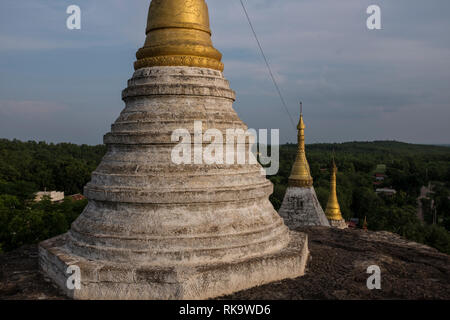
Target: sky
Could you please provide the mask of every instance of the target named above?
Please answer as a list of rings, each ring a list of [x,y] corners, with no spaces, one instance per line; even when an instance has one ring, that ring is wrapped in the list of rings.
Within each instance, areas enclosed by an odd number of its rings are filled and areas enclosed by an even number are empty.
[[[299,117],[299,100],[303,101],[307,143],[388,140],[427,144],[450,144],[450,1],[446,0],[244,0],[257,33],[294,121]],[[149,0],[1,0],[0,5],[0,138],[99,145],[124,106],[120,95],[133,71],[136,51],[143,45]],[[279,129],[281,142],[296,142],[296,131],[279,98],[242,9],[239,0],[208,0],[214,46],[223,53],[224,73],[237,97],[234,107],[243,121],[252,129]],[[73,3],[81,8],[81,30],[67,30],[67,7]],[[374,4],[380,6],[382,30],[368,30],[366,8]]]

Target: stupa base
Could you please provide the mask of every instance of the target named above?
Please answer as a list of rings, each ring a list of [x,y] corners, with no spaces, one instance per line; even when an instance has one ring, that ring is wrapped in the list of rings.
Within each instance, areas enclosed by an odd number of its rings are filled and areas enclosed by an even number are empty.
[[[339,229],[347,229],[348,227],[348,226],[345,221],[346,220],[329,220],[331,226]]]
[[[314,187],[290,187],[287,188],[282,205],[279,211],[279,215],[283,218],[285,223],[292,231],[299,227],[310,226],[323,226],[330,227],[329,222],[318,200]]]
[[[115,264],[105,261],[92,261],[81,257],[75,256],[66,250],[65,246],[67,235],[62,235],[42,242],[39,246],[39,265],[44,274],[57,284],[67,296],[74,299],[89,300],[199,300],[217,297],[269,283],[289,278],[296,278],[304,275],[305,269],[309,255],[307,235],[302,233],[291,232],[291,241],[285,249],[271,255],[240,261],[200,266],[179,266],[168,268],[161,268],[129,264]],[[69,275],[67,271],[69,266],[79,266],[81,273],[81,288],[73,290],[68,289],[67,282]]]

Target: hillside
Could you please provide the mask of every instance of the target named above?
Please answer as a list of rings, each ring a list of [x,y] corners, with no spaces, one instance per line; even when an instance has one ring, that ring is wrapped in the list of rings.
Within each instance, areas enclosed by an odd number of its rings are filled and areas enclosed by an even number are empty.
[[[309,145],[312,150],[335,150],[351,152],[359,151],[360,152],[387,152],[397,154],[404,154],[405,152],[411,154],[417,152],[421,153],[425,152],[429,153],[430,152],[439,154],[444,153],[449,153],[448,146],[413,144],[395,141],[379,141],[367,142],[353,141],[355,142],[336,143],[330,144],[322,143]]]
[[[93,146],[65,143],[57,144],[41,142],[0,139],[0,194],[8,193],[8,189],[14,189],[18,183],[21,189],[31,192],[45,189],[64,191],[68,194],[81,193],[83,186],[90,180],[90,174],[96,167],[107,150],[104,145]],[[374,142],[351,142],[336,144],[313,144],[307,145],[308,158],[312,168],[318,167],[322,168],[328,166],[333,150],[339,163],[344,161],[344,166],[340,170],[345,169],[346,162],[353,161],[356,170],[372,169],[377,163],[386,163],[407,158],[413,158],[424,163],[431,163],[430,175],[436,176],[437,180],[444,178],[449,180],[450,154],[450,148],[443,146],[421,145],[410,144],[392,141],[376,141]],[[291,163],[295,159],[296,144],[287,144],[280,147],[281,175],[283,170],[290,169],[290,164],[284,167],[283,163]],[[439,163],[443,166],[438,172],[433,172],[434,166]],[[421,176],[425,172],[416,172]],[[439,162],[433,163],[433,159]]]
[[[9,141],[11,140],[0,139],[0,194],[12,193],[17,192],[20,197],[27,197],[31,193],[45,189],[63,191],[67,194],[73,194],[82,192],[83,186],[89,181],[91,173],[97,166],[106,151],[106,147],[101,145],[97,146],[77,145],[67,143],[57,144],[48,144],[44,142],[22,142],[18,140]]]
[[[450,193],[450,147],[415,145],[389,141],[375,142],[354,142],[338,144],[316,144],[307,146],[307,154],[315,184],[315,188],[322,206],[326,205],[329,189],[329,168],[333,149],[338,167],[338,197],[345,219],[366,217],[372,231],[307,228],[299,230],[308,233],[311,253],[307,274],[303,277],[272,284],[234,294],[228,299],[450,299],[450,257],[437,251],[450,253]],[[106,146],[79,146],[71,144],[53,144],[0,140],[0,251],[5,251],[0,256],[0,299],[63,299],[60,293],[41,276],[37,267],[37,248],[35,244],[45,239],[65,232],[73,221],[82,211],[87,202],[66,200],[61,203],[52,203],[48,200],[32,204],[33,193],[43,189],[63,191],[67,194],[80,193],[106,151]],[[296,145],[286,145],[280,147],[280,169],[278,175],[269,177],[276,187],[271,199],[276,209],[281,204],[296,151]],[[430,212],[424,211],[425,223],[417,218],[417,198],[421,187],[431,181],[436,185],[430,198],[436,203],[437,225],[431,225]],[[374,172],[378,165],[386,166],[386,179],[381,186],[393,187],[398,191],[394,198],[382,198],[375,193]],[[382,291],[369,291],[365,286],[366,274],[365,269],[369,263],[379,265],[383,271]],[[424,243],[437,249],[416,243]],[[397,233],[403,237],[385,231]]]
[[[305,146],[317,195],[322,207],[326,207],[329,194],[330,167],[333,154],[338,168],[337,183],[337,191],[342,214],[346,220],[355,219],[359,220],[359,226],[366,218],[370,230],[379,231],[385,230],[396,233],[411,240],[430,245],[446,253],[450,253],[450,199],[450,148],[437,146],[410,144],[392,141],[378,141],[374,142],[352,142],[336,144],[315,144]],[[277,210],[281,206],[287,186],[289,176],[296,154],[296,145],[291,144],[280,147],[280,170],[276,176],[269,177],[275,187],[271,200]],[[421,188],[433,182],[433,192],[428,199],[424,200],[422,205],[426,209],[424,223],[418,218],[418,200]],[[397,192],[393,198],[376,195],[376,188],[392,188]],[[377,167],[386,167],[385,174],[380,182],[374,176]],[[436,224],[432,226],[434,209],[436,209]],[[429,210],[433,201],[435,208]]]
[[[376,299],[450,299],[450,256],[440,253],[436,250],[401,238],[393,234],[385,232],[365,232],[361,230],[344,230],[318,227],[297,229],[309,235],[310,258],[305,276],[295,279],[285,280],[244,291],[222,298],[229,299],[258,300],[271,300],[328,299],[332,300],[355,299],[371,300]],[[66,299],[61,293],[41,275],[38,269],[36,246],[28,246],[0,256],[0,299]],[[378,265],[381,270],[381,290],[368,290],[366,284],[368,276],[367,269],[369,265]]]
[[[450,160],[450,148],[437,146],[408,144],[392,141],[377,141],[375,142],[352,142],[337,144],[315,144],[307,146],[307,156],[309,161],[317,195],[321,205],[325,208],[329,193],[330,164],[333,150],[338,168],[338,196],[344,218],[348,220],[352,218],[362,220],[367,217],[369,229],[376,231],[383,230],[393,232],[412,240],[432,246],[443,252],[450,253]],[[59,204],[45,202],[29,205],[34,193],[45,189],[50,190],[64,191],[66,195],[82,193],[83,187],[90,179],[91,173],[98,165],[106,151],[106,147],[102,145],[94,146],[67,144],[48,144],[44,142],[25,142],[0,139],[0,251],[9,251],[26,244],[32,244],[67,230],[72,222],[82,211],[86,203],[76,203],[69,201]],[[296,145],[291,144],[280,147],[280,166],[278,175],[268,177],[274,183],[274,192],[270,199],[277,210],[280,206],[284,196],[290,171],[296,155]],[[419,192],[422,187],[432,181],[436,185],[431,199],[424,199],[423,208],[429,208],[432,200],[436,205],[437,225],[431,225],[435,217],[430,210],[424,210],[425,225],[417,218]],[[386,178],[381,185],[374,186],[374,170],[380,164],[386,167]],[[377,195],[374,190],[380,187],[394,188],[398,194],[392,198],[384,198]]]

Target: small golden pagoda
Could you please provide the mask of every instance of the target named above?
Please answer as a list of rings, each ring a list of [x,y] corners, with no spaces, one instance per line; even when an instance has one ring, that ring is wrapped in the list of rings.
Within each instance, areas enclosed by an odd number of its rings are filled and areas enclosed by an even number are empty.
[[[332,167],[332,171],[330,183],[330,195],[328,201],[327,207],[325,213],[330,223],[334,227],[340,228],[342,229],[347,228],[345,221],[342,216],[339,203],[338,201],[336,189],[337,185],[337,178],[336,180],[337,168],[333,157]]]
[[[291,173],[288,182],[288,186],[279,213],[289,228],[294,229],[304,226],[330,226],[325,214],[318,200],[313,184],[313,179],[310,172],[310,168],[306,157],[305,146],[305,126],[303,118],[302,103],[300,103],[300,120],[297,127],[298,131],[298,145],[296,159],[293,165]]]
[[[300,103],[301,108],[300,119],[299,123],[297,127],[298,133],[298,145],[296,159],[292,168],[291,174],[288,182],[289,186],[296,187],[313,187],[313,179],[310,172],[310,168],[306,157],[305,146],[305,126],[303,118],[302,103]]]
[[[224,66],[221,61],[222,55],[218,50],[214,48],[212,43],[207,4],[204,0],[188,0],[184,1],[174,0],[152,0],[147,20],[146,39],[144,46],[136,54],[137,60],[135,63],[135,70],[146,67],[163,66],[182,66],[208,68],[223,71]]]

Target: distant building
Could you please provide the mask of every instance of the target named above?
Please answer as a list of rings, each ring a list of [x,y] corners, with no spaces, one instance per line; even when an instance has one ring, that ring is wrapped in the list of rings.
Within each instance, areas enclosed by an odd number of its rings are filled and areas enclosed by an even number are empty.
[[[353,219],[349,219],[351,220],[347,222],[348,228],[356,229],[357,228],[359,223],[359,219],[357,218],[351,218]]]
[[[42,201],[44,197],[49,197],[51,201],[52,202],[56,202],[64,200],[65,194],[64,196],[64,192],[52,191],[43,191],[36,193],[34,201],[37,202],[38,202]]]
[[[381,194],[387,196],[394,196],[397,192],[396,190],[388,188],[378,188],[380,189],[376,189],[376,193],[379,194]]]
[[[80,201],[86,199],[86,197],[81,194],[76,194],[68,196],[71,200],[76,201]]]
[[[387,177],[386,172],[387,167],[383,164],[378,164],[380,165],[377,165],[376,169],[375,169],[373,177],[374,177],[374,181],[373,185],[376,187],[382,185],[385,181]]]
[[[352,229],[356,229],[357,227],[357,225],[353,222],[352,221],[348,221],[347,224],[348,228]]]

